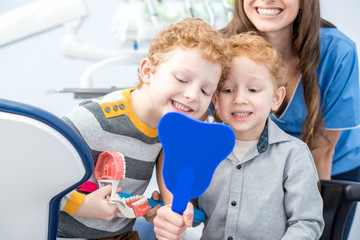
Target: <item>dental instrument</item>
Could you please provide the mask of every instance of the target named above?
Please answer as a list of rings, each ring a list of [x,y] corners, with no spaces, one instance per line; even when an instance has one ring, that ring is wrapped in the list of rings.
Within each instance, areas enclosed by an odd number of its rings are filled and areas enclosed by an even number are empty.
[[[192,17],[193,19],[194,15],[194,14],[191,0],[184,0],[185,6],[186,12],[187,10],[188,17]]]
[[[211,5],[210,5],[208,0],[203,0],[203,2],[207,11],[207,12],[209,16],[209,20],[210,18],[209,22],[212,27],[215,27],[215,16],[213,11]]]
[[[151,0],[145,0],[145,2],[149,11],[151,18],[152,21],[156,28],[158,28],[159,27],[158,16],[157,12],[156,12]]]

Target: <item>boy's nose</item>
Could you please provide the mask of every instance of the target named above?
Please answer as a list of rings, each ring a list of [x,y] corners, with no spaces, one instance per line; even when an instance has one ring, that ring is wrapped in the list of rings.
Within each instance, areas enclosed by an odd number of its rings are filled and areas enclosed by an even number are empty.
[[[233,101],[234,104],[247,104],[248,102],[248,100],[245,93],[239,91],[236,95]]]
[[[199,95],[198,91],[194,88],[188,87],[190,88],[187,88],[184,92],[184,94],[183,94],[185,98],[189,99],[191,101],[196,101],[198,97],[198,93]]]

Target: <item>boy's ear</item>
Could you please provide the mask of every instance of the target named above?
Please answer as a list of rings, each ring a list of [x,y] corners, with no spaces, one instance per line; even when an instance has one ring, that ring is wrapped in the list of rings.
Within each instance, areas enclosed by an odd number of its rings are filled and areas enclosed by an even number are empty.
[[[279,108],[283,101],[286,94],[286,90],[285,87],[282,86],[277,88],[275,93],[273,97],[273,103],[271,108],[272,112],[276,111]]]
[[[212,101],[214,105],[215,107],[217,103],[217,98],[216,93],[212,96]]]
[[[142,80],[144,84],[149,84],[150,82],[150,78],[152,70],[152,64],[149,58],[145,58],[141,60],[139,68],[139,76]]]

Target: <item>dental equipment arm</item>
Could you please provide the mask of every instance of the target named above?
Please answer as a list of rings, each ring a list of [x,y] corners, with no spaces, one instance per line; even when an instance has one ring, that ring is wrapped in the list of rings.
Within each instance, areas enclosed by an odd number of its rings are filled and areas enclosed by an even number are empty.
[[[82,0],[44,0],[40,1],[36,1],[32,3],[0,15],[0,46],[5,45],[30,36],[50,29],[64,24],[71,21],[81,19],[87,15],[87,11]]]

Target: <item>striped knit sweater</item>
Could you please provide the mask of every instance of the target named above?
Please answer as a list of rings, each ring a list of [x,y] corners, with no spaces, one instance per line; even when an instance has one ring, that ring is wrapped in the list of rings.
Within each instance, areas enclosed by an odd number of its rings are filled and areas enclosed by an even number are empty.
[[[124,193],[143,194],[150,181],[155,163],[161,147],[157,134],[157,129],[150,128],[138,119],[132,108],[130,94],[132,89],[113,92],[101,98],[91,100],[82,103],[67,115],[63,119],[80,134],[87,144],[95,162],[99,154],[104,151],[120,152],[125,156],[126,166],[126,173],[124,178],[119,185]],[[75,215],[79,207],[84,199],[85,195],[76,191],[73,191],[64,197],[61,202],[60,208],[58,234],[59,237],[101,238],[117,235],[132,229],[136,220],[117,217],[110,221],[104,221],[84,218]],[[94,175],[88,180],[96,182]]]

